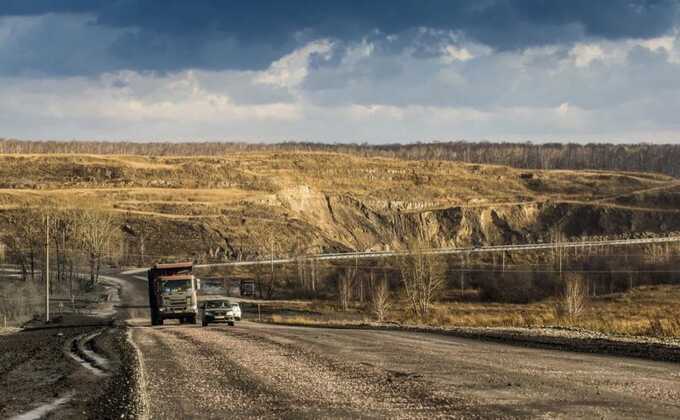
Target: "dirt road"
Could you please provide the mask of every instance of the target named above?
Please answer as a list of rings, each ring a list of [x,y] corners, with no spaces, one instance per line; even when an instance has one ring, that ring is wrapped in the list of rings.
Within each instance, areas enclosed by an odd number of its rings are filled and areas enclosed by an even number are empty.
[[[639,360],[515,347],[427,334],[273,326],[243,322],[234,327],[220,326],[201,327],[197,326],[134,327],[132,336],[143,354],[146,398],[152,418],[217,417],[226,415],[304,417],[427,417],[438,415],[466,417],[504,417],[677,418],[680,414],[680,365]]]

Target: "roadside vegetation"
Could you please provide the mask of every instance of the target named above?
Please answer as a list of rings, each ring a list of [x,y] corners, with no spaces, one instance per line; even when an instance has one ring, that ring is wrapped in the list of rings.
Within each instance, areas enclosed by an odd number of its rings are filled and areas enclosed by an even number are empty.
[[[53,299],[51,312],[73,311],[82,304],[83,299],[96,299],[96,290],[103,265],[115,265],[119,254],[121,233],[118,222],[113,215],[90,207],[75,209],[63,209],[26,207],[6,215],[6,227],[0,234],[3,247],[0,256],[0,325],[6,321],[10,324],[20,323],[44,311],[46,260],[46,244],[49,243],[49,258],[50,292]]]
[[[383,261],[380,266],[364,267],[353,275],[354,287],[342,307],[330,300],[334,289],[321,287],[315,299],[298,303],[294,311],[278,310],[271,317],[271,321],[308,325],[335,325],[377,322],[448,327],[464,327],[575,328],[611,334],[676,338],[680,337],[680,284],[676,270],[680,248],[674,246],[619,250],[572,251],[560,250],[506,258],[504,272],[497,258],[490,257],[486,260],[468,261],[466,266],[451,258],[415,255],[391,263]],[[333,279],[335,275],[332,268],[317,269],[325,279]],[[364,281],[370,291],[362,300],[358,285]],[[294,296],[295,283],[287,283],[288,296]],[[376,283],[376,277],[384,280]]]
[[[406,300],[391,300],[389,310],[385,311],[382,320],[373,313],[358,307],[351,311],[343,313],[336,312],[332,306],[321,302],[299,302],[295,314],[286,315],[274,314],[270,317],[271,322],[304,325],[353,325],[376,322],[398,323],[408,325],[425,325],[445,327],[506,327],[535,328],[552,327],[575,328],[617,335],[647,336],[665,338],[680,338],[680,286],[674,285],[640,286],[625,292],[589,299],[582,313],[575,317],[564,317],[555,311],[555,306],[561,304],[556,298],[534,303],[522,304],[471,302],[438,302],[433,304],[429,316],[422,320],[413,317]]]

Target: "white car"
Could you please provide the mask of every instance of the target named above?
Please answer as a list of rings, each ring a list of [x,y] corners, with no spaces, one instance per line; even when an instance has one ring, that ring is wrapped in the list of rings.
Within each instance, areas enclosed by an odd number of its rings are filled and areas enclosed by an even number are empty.
[[[233,326],[235,319],[234,313],[231,307],[231,302],[223,299],[215,299],[211,300],[205,301],[200,306],[201,319],[203,328],[207,326],[211,323],[222,322],[226,322],[229,326]]]
[[[240,306],[238,303],[237,303],[234,302],[230,303],[232,311],[234,315],[235,320],[240,321],[242,317],[242,314]]]

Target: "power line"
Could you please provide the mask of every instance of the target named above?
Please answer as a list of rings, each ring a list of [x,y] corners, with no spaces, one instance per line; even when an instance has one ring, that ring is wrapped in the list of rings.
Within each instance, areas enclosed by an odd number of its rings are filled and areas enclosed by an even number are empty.
[[[442,255],[455,254],[470,255],[503,252],[516,252],[559,249],[590,248],[597,247],[643,245],[680,242],[680,236],[619,240],[563,242],[527,244],[459,248],[455,247],[434,248],[418,250],[421,253],[427,255]],[[302,256],[294,258],[280,258],[276,260],[258,260],[203,264],[199,264],[194,267],[198,268],[225,266],[242,266],[268,264],[282,264],[313,260],[318,261],[324,261],[350,259],[374,259],[404,256],[411,255],[413,251],[375,251],[371,252],[360,252],[330,253]]]

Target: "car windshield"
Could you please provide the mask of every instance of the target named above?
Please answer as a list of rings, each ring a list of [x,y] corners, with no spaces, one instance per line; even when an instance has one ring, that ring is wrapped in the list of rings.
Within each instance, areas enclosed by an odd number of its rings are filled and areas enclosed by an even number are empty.
[[[187,291],[191,288],[191,280],[173,280],[171,281],[165,281],[163,284],[163,293],[179,293]]]
[[[231,306],[233,308],[238,308],[239,306],[239,304],[237,303],[232,303]]]
[[[206,307],[209,308],[220,308],[227,307],[230,305],[229,302],[223,301],[210,301],[206,303]]]

